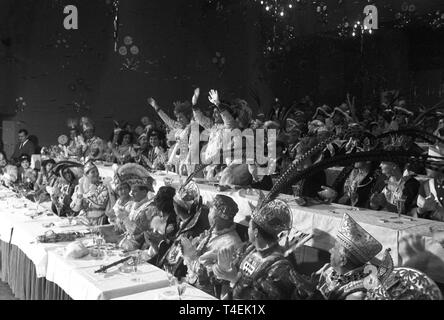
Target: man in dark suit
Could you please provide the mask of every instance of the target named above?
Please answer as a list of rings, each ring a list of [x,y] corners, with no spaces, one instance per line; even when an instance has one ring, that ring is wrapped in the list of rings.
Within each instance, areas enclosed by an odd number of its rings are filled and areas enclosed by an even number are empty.
[[[15,147],[14,152],[11,158],[12,158],[13,161],[18,162],[20,157],[25,154],[29,156],[30,157],[34,154],[35,154],[36,149],[34,144],[31,140],[30,142],[28,132],[26,129],[23,129],[19,130],[18,135],[19,142]]]

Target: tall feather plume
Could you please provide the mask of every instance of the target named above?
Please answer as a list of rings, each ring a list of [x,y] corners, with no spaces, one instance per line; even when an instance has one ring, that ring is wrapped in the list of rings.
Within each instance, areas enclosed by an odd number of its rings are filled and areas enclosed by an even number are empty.
[[[375,139],[380,140],[387,137],[394,136],[407,136],[412,137],[418,139],[418,138],[423,140],[429,143],[434,144],[438,142],[443,143],[444,143],[444,139],[443,139],[428,132],[411,128],[405,128],[407,129],[402,129],[394,131],[387,132],[377,136]]]
[[[359,152],[351,154],[338,155],[315,164],[306,169],[301,171],[293,167],[291,171],[284,173],[276,184],[280,184],[279,189],[282,189],[301,180],[309,177],[315,174],[321,170],[324,170],[337,165],[348,166],[357,162],[370,161],[375,162],[379,161],[398,162],[409,162],[413,164],[418,164],[426,168],[441,172],[444,172],[444,157],[431,157],[427,155],[418,155],[405,151],[391,151],[378,150],[374,151]],[[275,191],[269,193],[263,203],[263,205],[277,197],[279,193]],[[440,163],[435,162],[440,160]]]
[[[196,165],[195,169],[194,170],[187,178],[180,188],[182,188],[189,184],[196,175],[201,172],[207,167],[212,164],[222,156],[226,153],[230,152],[230,154],[237,152],[240,150],[242,152],[243,156],[246,150],[244,146],[240,149],[236,149],[232,148],[229,151],[220,149],[219,153],[214,156],[208,160],[207,159],[207,164],[203,164],[203,163]]]
[[[304,161],[315,154],[324,150],[326,146],[339,137],[336,135],[332,135],[332,136],[322,141],[309,150],[304,154],[296,161],[291,164],[280,176],[277,180],[268,194],[259,202],[257,207],[258,209],[275,198],[287,185],[286,182],[288,178],[292,176],[296,172],[298,172],[301,165]]]
[[[431,113],[437,111],[444,106],[444,100],[442,100],[437,103],[437,104],[421,113],[412,123],[412,126],[416,126],[420,124],[425,117]]]

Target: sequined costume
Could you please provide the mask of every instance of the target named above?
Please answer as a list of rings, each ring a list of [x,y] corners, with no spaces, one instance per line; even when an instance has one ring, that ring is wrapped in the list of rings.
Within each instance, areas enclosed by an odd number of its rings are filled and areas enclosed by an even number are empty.
[[[323,267],[318,273],[320,276],[318,282],[317,287],[325,299],[330,300],[344,300],[359,296],[360,292],[365,297],[366,289],[364,283],[365,278],[367,275],[364,271],[365,265],[382,250],[382,245],[347,214],[344,214],[340,227],[336,235],[336,239],[344,249],[345,258],[353,264],[355,268],[342,274],[336,271],[332,265],[328,264]]]

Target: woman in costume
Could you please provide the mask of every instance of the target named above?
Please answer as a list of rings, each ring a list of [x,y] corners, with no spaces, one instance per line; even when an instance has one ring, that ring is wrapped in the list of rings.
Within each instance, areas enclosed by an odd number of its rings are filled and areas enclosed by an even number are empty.
[[[171,148],[171,152],[167,163],[181,166],[183,160],[187,158],[188,154],[181,154],[181,144],[189,145],[189,138],[191,130],[190,123],[192,116],[192,112],[190,103],[188,102],[183,103],[177,102],[174,103],[174,112],[176,120],[171,119],[161,108],[153,98],[149,98],[148,102],[154,109],[167,126],[172,132],[176,140],[176,144]]]
[[[83,166],[77,163],[68,161],[62,161],[57,163],[53,169],[54,174],[58,177],[55,181],[53,186],[47,186],[46,190],[47,190],[51,197],[52,203],[52,211],[60,216],[72,216],[76,214],[71,208],[70,206],[75,189],[79,183],[79,179],[83,174]]]
[[[0,151],[0,182],[7,187],[11,187],[17,180],[18,178],[18,170],[17,166],[9,164],[8,163],[5,153],[2,151]]]
[[[38,175],[37,180],[34,186],[35,196],[36,199],[40,199],[41,202],[45,201],[44,199],[50,197],[46,190],[46,186],[53,186],[54,182],[57,177],[52,170],[56,163],[53,159],[49,159],[42,162],[41,169]]]
[[[81,216],[86,218],[87,222],[91,225],[100,225],[107,224],[107,217],[105,213],[110,205],[110,197],[111,195],[110,188],[101,181],[98,169],[92,162],[87,162],[84,167],[84,176],[80,180],[72,198],[71,208]]]
[[[122,130],[124,131],[120,131],[117,140],[117,146],[112,149],[112,152],[117,163],[122,164],[127,163],[131,160],[133,152],[133,146],[132,144],[133,140],[133,136],[130,132],[126,131]]]
[[[126,164],[118,168],[115,174],[114,181],[114,185],[127,184],[131,187],[132,200],[126,204],[123,214],[119,217],[120,223],[124,226],[125,236],[119,244],[120,247],[127,251],[132,251],[136,249],[140,249],[144,243],[144,239],[143,232],[151,228],[150,224],[152,219],[155,215],[159,214],[158,209],[152,202],[154,195],[154,190],[153,186],[154,180],[145,168],[137,164]]]
[[[168,159],[168,153],[165,148],[165,147],[161,145],[162,139],[161,133],[156,130],[152,130],[148,132],[147,136],[149,140],[149,150],[145,160],[148,166],[152,170],[165,170],[165,165]]]
[[[20,167],[18,169],[18,180],[17,182],[24,187],[27,191],[33,190],[35,182],[37,181],[37,175],[35,171],[35,170],[30,167],[30,156],[23,154],[19,159],[20,163]]]

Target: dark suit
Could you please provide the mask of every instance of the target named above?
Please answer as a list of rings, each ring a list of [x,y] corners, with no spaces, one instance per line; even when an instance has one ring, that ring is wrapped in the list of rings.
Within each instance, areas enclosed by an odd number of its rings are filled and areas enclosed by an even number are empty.
[[[18,161],[21,155],[26,154],[30,157],[34,154],[35,154],[36,149],[34,143],[28,139],[23,144],[19,143],[15,146],[14,152],[12,156],[12,158],[14,161]]]

